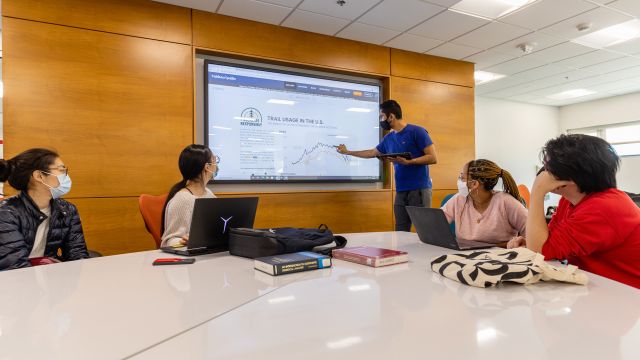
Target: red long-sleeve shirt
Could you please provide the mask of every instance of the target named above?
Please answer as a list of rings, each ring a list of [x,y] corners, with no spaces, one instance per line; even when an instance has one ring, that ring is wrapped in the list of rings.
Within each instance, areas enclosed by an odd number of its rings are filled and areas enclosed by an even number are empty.
[[[567,259],[569,263],[577,266],[582,269],[640,289],[640,209],[630,198],[626,193],[616,189],[609,189],[604,191],[590,194],[585,197],[575,206],[565,199],[561,199],[558,208],[549,225],[549,236],[542,249],[542,253],[546,259]]]

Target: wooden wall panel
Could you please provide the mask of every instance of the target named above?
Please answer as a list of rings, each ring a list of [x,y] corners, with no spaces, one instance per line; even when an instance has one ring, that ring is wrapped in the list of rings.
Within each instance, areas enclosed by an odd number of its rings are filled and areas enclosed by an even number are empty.
[[[474,87],[474,65],[473,63],[433,56],[395,49],[391,49],[391,75],[396,76],[423,80],[470,87]]]
[[[218,51],[227,52],[313,66],[318,66],[335,69],[382,75],[388,75],[390,67],[389,48],[307,32],[195,10],[193,10],[193,42],[194,46]]]
[[[385,80],[385,97],[397,99],[403,106],[408,121],[427,127],[436,142],[440,163],[432,167],[435,189],[432,203],[437,206],[444,195],[455,191],[455,179],[463,162],[473,157],[473,66],[468,63],[394,50],[383,47],[142,0],[87,1],[83,0],[5,0],[3,4],[4,76],[4,125],[5,153],[8,158],[29,147],[44,146],[57,149],[70,168],[74,184],[70,199],[79,209],[89,247],[106,255],[153,249],[155,244],[146,230],[138,209],[137,196],[141,193],[164,193],[179,177],[176,164],[179,151],[193,140],[194,76],[194,51],[201,50],[339,72],[368,75]],[[296,226],[313,227],[325,222],[336,232],[389,231],[393,229],[393,191],[389,190],[337,190],[258,194],[260,201],[256,227]],[[217,194],[221,196],[252,196],[247,194]]]
[[[255,227],[316,227],[322,223],[328,225],[332,231],[340,233],[378,231],[393,231],[391,198],[392,194],[390,190],[358,191],[343,191],[309,192],[247,194],[231,194],[217,193],[219,197],[260,196]]]
[[[430,166],[430,174],[433,180],[434,189],[456,189],[456,180],[463,165],[475,157],[474,112],[474,92],[473,88],[396,77],[392,77],[390,83],[390,96],[399,102],[403,110],[403,117],[407,122],[426,127],[436,147],[438,158],[438,164]]]
[[[74,184],[71,197],[137,196],[142,193],[165,193],[170,185],[178,180],[177,159],[180,150],[192,141],[193,114],[192,55],[191,46],[66,27],[4,17],[2,34],[4,41],[3,77],[5,90],[4,115],[5,156],[10,157],[30,147],[50,147],[58,150],[69,168]]]
[[[78,207],[88,248],[106,255],[149,250],[155,249],[155,243],[151,235],[146,231],[142,217],[139,210],[137,197],[126,197],[122,198],[87,198],[67,199]]]
[[[4,0],[2,6],[2,15],[12,17],[95,30],[187,44],[191,44],[191,9],[145,0]]]

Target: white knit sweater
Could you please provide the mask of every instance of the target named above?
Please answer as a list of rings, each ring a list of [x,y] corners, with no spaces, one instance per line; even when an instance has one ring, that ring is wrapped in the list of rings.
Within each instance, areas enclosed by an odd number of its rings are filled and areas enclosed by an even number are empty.
[[[207,188],[205,195],[198,197],[193,195],[186,189],[180,189],[167,205],[165,213],[165,229],[162,238],[161,247],[172,246],[179,244],[182,237],[189,234],[195,201],[198,198],[213,198],[216,196]]]

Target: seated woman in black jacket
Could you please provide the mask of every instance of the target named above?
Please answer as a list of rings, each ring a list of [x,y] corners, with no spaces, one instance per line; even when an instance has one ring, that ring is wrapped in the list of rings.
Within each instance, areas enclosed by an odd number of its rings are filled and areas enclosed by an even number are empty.
[[[89,257],[79,216],[75,206],[59,197],[69,192],[71,184],[67,169],[57,153],[50,150],[37,148],[28,150],[9,160],[0,160],[0,181],[9,183],[12,187],[20,191],[18,195],[6,199],[0,203],[0,270],[4,270],[31,266],[29,259],[41,257],[50,257],[65,261],[81,259]]]

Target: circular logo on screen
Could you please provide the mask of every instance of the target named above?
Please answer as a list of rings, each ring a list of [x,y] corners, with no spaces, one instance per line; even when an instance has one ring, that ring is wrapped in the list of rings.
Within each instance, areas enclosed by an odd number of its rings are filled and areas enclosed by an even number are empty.
[[[249,126],[262,126],[262,116],[260,112],[256,108],[250,107],[245,109],[241,112],[240,119],[240,125]]]

